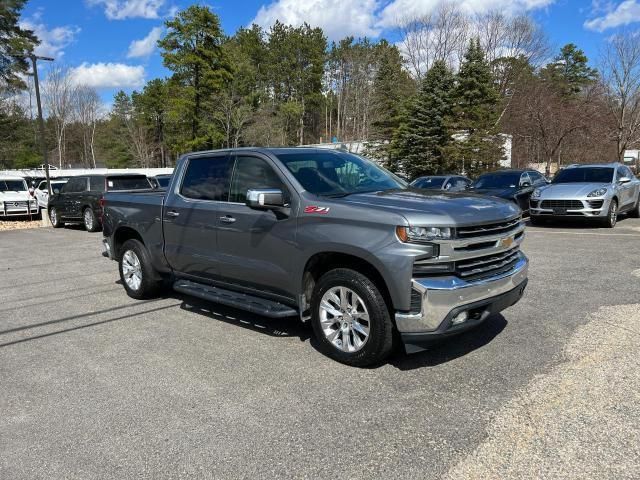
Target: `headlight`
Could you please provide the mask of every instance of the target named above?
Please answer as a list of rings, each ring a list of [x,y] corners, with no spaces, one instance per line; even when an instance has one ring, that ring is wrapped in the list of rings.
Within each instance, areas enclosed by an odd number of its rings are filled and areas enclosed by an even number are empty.
[[[407,243],[425,243],[434,240],[441,240],[450,239],[452,234],[452,229],[448,227],[414,227],[398,226],[396,229],[396,234],[401,241]]]
[[[605,188],[600,188],[591,192],[586,196],[589,197],[599,197],[604,195],[607,193],[607,189]]]
[[[541,194],[541,190],[539,189],[535,189],[532,193],[531,197],[534,198],[539,198]]]

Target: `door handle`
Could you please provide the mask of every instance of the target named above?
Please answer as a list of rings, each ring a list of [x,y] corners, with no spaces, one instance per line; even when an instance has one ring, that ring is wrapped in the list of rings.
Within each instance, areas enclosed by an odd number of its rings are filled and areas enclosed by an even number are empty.
[[[179,213],[175,211],[171,210],[172,211],[167,211],[166,214],[167,217],[178,217],[179,215]]]
[[[230,224],[235,222],[237,220],[233,217],[228,215],[227,216],[223,216],[219,218],[220,222]]]

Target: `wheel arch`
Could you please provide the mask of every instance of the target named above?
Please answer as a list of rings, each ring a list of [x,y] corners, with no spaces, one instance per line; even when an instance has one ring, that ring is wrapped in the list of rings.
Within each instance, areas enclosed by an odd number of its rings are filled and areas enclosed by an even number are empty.
[[[122,247],[126,241],[131,239],[135,239],[139,241],[146,246],[144,241],[141,235],[134,229],[130,227],[126,226],[122,226],[117,228],[113,235],[113,254],[115,259],[119,260],[121,253]]]
[[[322,275],[336,268],[347,268],[352,269],[368,277],[376,286],[384,298],[391,313],[392,312],[394,303],[393,298],[382,273],[372,262],[356,254],[337,251],[322,251],[317,252],[310,256],[305,264],[302,274],[301,283],[301,292],[305,295],[307,302],[309,302],[315,285]]]

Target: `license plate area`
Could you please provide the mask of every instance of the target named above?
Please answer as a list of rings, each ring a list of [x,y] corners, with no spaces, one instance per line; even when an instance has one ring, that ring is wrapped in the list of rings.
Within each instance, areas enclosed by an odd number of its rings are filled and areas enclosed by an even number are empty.
[[[566,215],[567,211],[567,209],[566,208],[556,207],[557,208],[553,208],[553,214],[556,215]]]

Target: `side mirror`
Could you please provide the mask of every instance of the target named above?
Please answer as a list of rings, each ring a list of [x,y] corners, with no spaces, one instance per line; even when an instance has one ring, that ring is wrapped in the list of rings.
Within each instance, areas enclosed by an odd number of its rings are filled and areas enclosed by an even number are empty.
[[[252,209],[265,210],[284,206],[284,196],[282,190],[278,189],[248,189],[246,197],[246,205]]]
[[[624,184],[630,182],[631,180],[631,178],[624,176],[625,177],[620,177],[618,181],[620,184]]]

